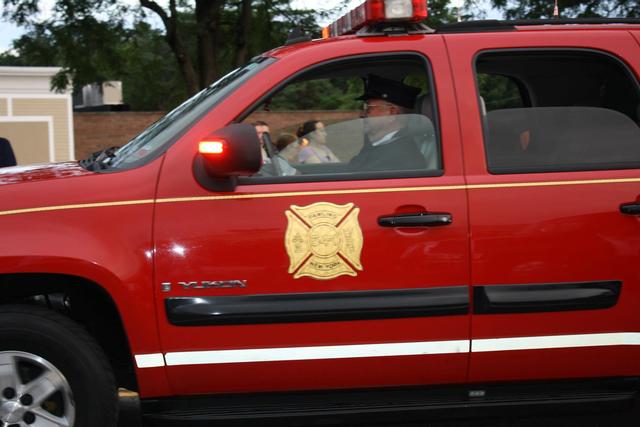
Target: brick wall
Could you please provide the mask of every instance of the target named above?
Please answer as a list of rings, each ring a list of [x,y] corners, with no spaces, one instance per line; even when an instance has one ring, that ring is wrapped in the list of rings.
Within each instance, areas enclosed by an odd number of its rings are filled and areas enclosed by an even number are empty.
[[[165,114],[164,112],[85,112],[81,113],[75,112],[74,117],[75,159],[82,159],[87,157],[92,153],[111,146],[122,146],[147,127]]]
[[[147,127],[165,114],[164,112],[85,112],[81,113],[75,112],[74,117],[75,159],[82,159],[87,157],[92,153],[111,146],[122,146]],[[322,120],[326,125],[359,117],[359,111],[308,111],[298,112],[286,111],[272,112],[258,111],[250,115],[244,122],[250,123],[259,120],[267,122],[270,126],[274,140],[282,132],[295,133],[298,127],[308,120]]]

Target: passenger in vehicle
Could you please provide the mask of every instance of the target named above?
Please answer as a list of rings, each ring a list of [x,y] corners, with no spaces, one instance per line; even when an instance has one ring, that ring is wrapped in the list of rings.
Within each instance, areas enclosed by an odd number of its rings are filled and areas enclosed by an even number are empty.
[[[12,148],[10,143],[7,139],[0,137],[0,167],[5,167],[14,166],[17,164],[15,156]]]
[[[262,164],[270,163],[270,159],[268,154],[264,146],[264,140],[263,138],[265,133],[268,134],[270,133],[270,129],[268,124],[263,121],[257,121],[252,123],[252,125],[256,131],[260,143],[262,158]]]
[[[340,163],[339,159],[326,144],[326,138],[327,134],[323,122],[316,120],[311,120],[306,122],[299,128],[297,133],[299,138],[304,138],[308,140],[308,144],[300,144],[301,148],[298,157],[299,163],[304,164],[331,163]]]
[[[298,171],[289,164],[282,156],[278,154],[275,145],[271,143],[271,149],[267,148],[267,143],[271,141],[269,133],[270,129],[267,123],[263,121],[257,121],[252,124],[254,127],[260,141],[262,160],[262,166],[258,173],[259,176],[289,176],[298,174]],[[268,155],[270,151],[272,155]]]
[[[296,136],[290,133],[281,133],[276,141],[276,147],[279,152],[281,152],[286,149],[286,147],[293,143],[297,140]]]
[[[276,146],[278,150],[278,154],[283,158],[290,164],[294,164],[298,163],[298,156],[300,151],[302,147],[301,142],[295,134],[286,133],[281,135],[276,142]],[[305,140],[305,144],[309,142]]]
[[[412,113],[420,90],[397,81],[388,79],[375,75],[368,76],[365,92],[359,99],[365,100],[363,112],[365,131],[365,141],[362,149],[350,162],[351,169],[358,171],[404,170],[417,169],[424,169],[426,165],[425,159],[414,141],[414,136],[408,127],[405,115]]]

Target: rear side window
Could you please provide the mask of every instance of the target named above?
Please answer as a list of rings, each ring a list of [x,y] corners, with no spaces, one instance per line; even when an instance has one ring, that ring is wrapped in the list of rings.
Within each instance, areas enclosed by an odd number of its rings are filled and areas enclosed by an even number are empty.
[[[523,98],[523,94],[519,85],[514,79],[506,76],[494,74],[487,74],[483,73],[478,75],[478,83],[484,106],[487,112],[499,109],[514,108],[524,108],[526,103]]]
[[[599,170],[640,168],[640,100],[636,79],[624,64],[611,56],[591,51],[565,51],[561,50],[541,51],[524,50],[520,51],[491,52],[480,55],[476,62],[477,77],[483,122],[488,169],[494,174]]]

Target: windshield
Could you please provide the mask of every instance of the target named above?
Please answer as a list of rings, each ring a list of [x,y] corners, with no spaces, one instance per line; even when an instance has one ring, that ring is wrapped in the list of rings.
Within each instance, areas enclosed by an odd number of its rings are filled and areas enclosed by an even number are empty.
[[[138,166],[156,157],[163,152],[181,135],[201,117],[213,107],[245,82],[276,60],[266,57],[258,57],[245,66],[234,70],[192,97],[157,121],[118,150],[105,162],[105,167],[95,169],[126,169]]]

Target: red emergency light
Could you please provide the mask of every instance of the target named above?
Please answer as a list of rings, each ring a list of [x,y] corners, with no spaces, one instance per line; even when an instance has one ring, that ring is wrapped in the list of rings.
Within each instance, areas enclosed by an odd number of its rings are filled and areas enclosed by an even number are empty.
[[[223,154],[225,150],[225,141],[221,140],[207,140],[199,142],[199,154]]]
[[[352,34],[365,27],[374,24],[386,22],[393,23],[416,23],[426,19],[428,15],[427,6],[427,0],[366,0],[364,3],[349,12],[327,27],[323,28],[323,38],[334,37],[347,34]]]

